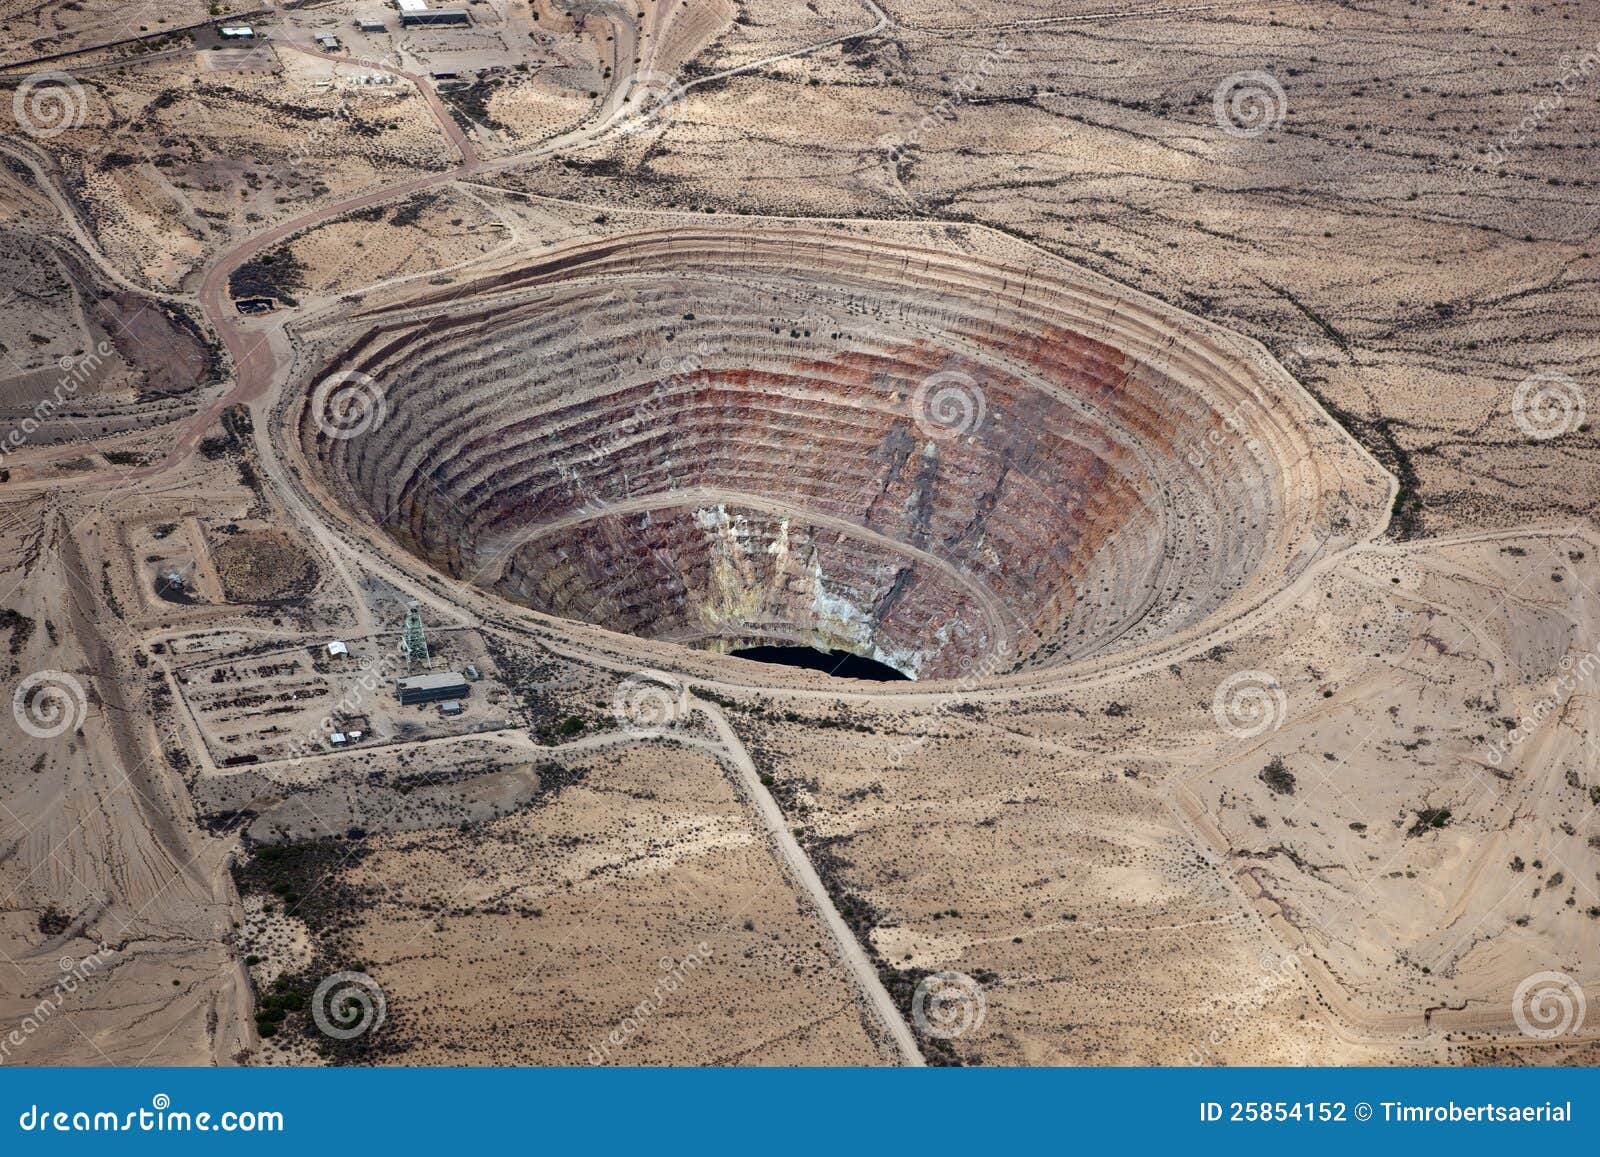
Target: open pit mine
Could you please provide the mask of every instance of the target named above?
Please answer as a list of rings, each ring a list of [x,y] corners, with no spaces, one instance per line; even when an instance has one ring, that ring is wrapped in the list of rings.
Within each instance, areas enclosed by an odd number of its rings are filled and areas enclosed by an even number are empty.
[[[1258,347],[1097,278],[986,235],[981,253],[863,229],[719,225],[642,230],[576,244],[465,284],[357,312],[358,333],[319,367],[299,427],[306,454],[333,494],[433,566],[547,615],[713,652],[776,643],[859,653],[918,680],[1020,676],[1175,645],[1259,606],[1312,565],[1377,532],[1389,503],[1388,479]],[[337,407],[366,392],[384,420],[341,424]]]
[[[1593,92],[1581,91],[1600,6],[1371,4],[1271,7],[819,0],[516,0],[169,5],[145,28],[109,0],[15,6],[0,34],[0,624],[11,724],[0,744],[0,1065],[1593,1065],[1600,1048],[1600,555]]]

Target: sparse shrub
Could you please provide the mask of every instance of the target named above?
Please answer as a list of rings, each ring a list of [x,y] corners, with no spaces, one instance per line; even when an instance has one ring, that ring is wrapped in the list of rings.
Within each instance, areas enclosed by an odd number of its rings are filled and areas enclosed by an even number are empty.
[[[1293,795],[1296,788],[1296,777],[1289,770],[1282,755],[1273,757],[1259,774],[1259,778],[1274,794]]]
[[[1447,825],[1451,818],[1451,810],[1447,808],[1436,808],[1428,807],[1416,812],[1417,819],[1408,831],[1408,836],[1415,837],[1425,834],[1430,831],[1441,829]]]

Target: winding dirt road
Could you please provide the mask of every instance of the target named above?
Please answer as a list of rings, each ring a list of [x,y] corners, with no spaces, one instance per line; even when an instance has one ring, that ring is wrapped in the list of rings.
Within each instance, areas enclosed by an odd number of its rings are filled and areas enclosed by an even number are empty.
[[[613,88],[588,122],[521,154],[486,163],[426,78],[397,68],[369,67],[405,78],[420,92],[456,158],[451,167],[390,182],[292,218],[238,243],[210,264],[195,298],[235,367],[233,386],[184,423],[163,461],[143,469],[77,476],[73,484],[123,485],[155,478],[183,464],[226,409],[272,396],[281,364],[277,322],[254,322],[238,315],[228,291],[230,278],[242,265],[299,232],[367,207],[603,141],[620,123],[644,112],[624,83]],[[865,1000],[907,1065],[924,1064],[916,1038],[882,983],[870,957],[836,909],[819,875],[792,833],[735,730],[715,703],[690,697],[691,708],[703,714],[718,734],[717,752],[726,759],[774,847],[821,917]],[[446,579],[437,589],[418,581],[410,559],[398,566],[368,541],[350,542],[339,519],[324,519],[320,502],[273,452],[270,436],[260,439],[265,472],[287,509],[335,560],[351,556],[453,621],[480,619],[524,633],[550,626],[547,619],[501,604],[464,582]],[[1154,651],[1133,665],[1121,660],[1080,668],[1072,677],[1031,680],[1003,687],[961,690],[962,700],[998,702],[1088,686],[1155,667],[1214,646],[1243,631],[1262,614],[1301,598],[1342,557],[1332,556],[1310,566],[1268,604],[1179,649]],[[557,653],[625,674],[662,657],[637,640],[622,640],[601,630],[567,623],[562,641],[540,640]],[[858,691],[834,687],[787,687],[785,694],[804,699],[937,708],[951,700],[952,690]],[[872,26],[693,81],[683,91],[883,30],[891,20],[872,0],[862,0],[875,17]],[[1166,800],[1197,844],[1225,854],[1202,829],[1204,817],[1182,797]],[[56,175],[35,169],[77,239],[91,255],[97,255],[68,200],[53,185]],[[632,14],[616,7],[619,58],[631,58],[638,48]],[[714,677],[685,679],[684,685],[737,693],[760,689],[752,684]],[[1406,548],[1357,543],[1350,552],[1397,553]],[[1262,921],[1249,896],[1235,884],[1242,909]],[[321,58],[313,47],[290,42],[279,46]],[[1360,1023],[1352,1008],[1339,1008],[1346,1023]],[[598,746],[616,741],[608,737],[573,744]],[[1117,14],[1097,14],[1058,19],[1094,20]],[[1003,612],[986,604],[999,629]],[[1164,10],[1152,9],[1119,15],[1152,16]],[[706,740],[684,739],[692,745],[714,747]],[[1057,22],[1055,18],[1003,26]]]
[[[81,477],[80,484],[144,482],[180,467],[227,409],[268,397],[276,385],[280,362],[277,346],[284,343],[280,325],[254,323],[238,314],[228,290],[231,277],[241,266],[298,233],[351,212],[492,171],[509,169],[536,159],[603,140],[622,121],[652,112],[638,106],[648,93],[625,82],[610,90],[592,120],[527,152],[486,164],[426,79],[395,67],[367,66],[408,80],[422,95],[457,159],[452,167],[388,183],[300,215],[246,239],[219,256],[206,271],[196,296],[200,309],[226,349],[234,370],[234,386],[185,422],[162,462],[136,471]],[[694,746],[704,746],[729,766],[778,855],[814,906],[865,1001],[904,1065],[924,1064],[915,1037],[879,977],[871,959],[838,912],[815,869],[789,829],[738,736],[714,703],[695,701],[691,704],[711,721],[721,742],[674,736]],[[261,438],[262,466],[291,514],[311,532],[362,603],[345,561],[349,549],[305,500],[272,448],[270,436]],[[846,34],[701,79],[683,90],[824,48],[850,37],[875,32],[888,20],[871,0],[862,0],[875,17],[870,29]],[[639,54],[638,32],[629,10],[613,5],[601,8],[613,18],[619,59],[630,59]],[[52,198],[78,232],[76,219],[64,194],[52,189]],[[322,54],[310,45],[288,42],[283,47],[318,57]],[[449,606],[450,618],[474,617],[470,607]],[[609,738],[579,742],[571,748],[614,742]],[[431,605],[445,601],[418,589]],[[659,23],[670,20],[671,8]]]
[[[82,486],[135,484],[161,475],[186,462],[205,433],[231,407],[260,399],[272,388],[278,364],[269,326],[254,328],[238,314],[228,290],[230,278],[242,265],[289,237],[352,212],[477,175],[510,170],[536,160],[604,141],[624,122],[634,125],[657,110],[643,105],[654,96],[646,87],[632,85],[631,76],[618,79],[589,120],[528,150],[487,163],[426,78],[396,67],[368,61],[363,68],[399,76],[417,87],[458,161],[448,169],[390,182],[301,214],[244,240],[217,257],[205,274],[196,297],[203,315],[227,351],[234,368],[234,386],[184,422],[163,461],[139,469],[78,475],[73,481]],[[875,34],[889,25],[889,18],[873,0],[859,0],[874,18],[869,26],[791,50],[766,56],[683,85],[676,97],[714,81],[765,68],[776,62],[809,55],[848,39]],[[134,288],[100,256],[54,175],[37,168],[35,172],[76,237],[100,267],[125,287]],[[640,54],[639,32],[629,9],[615,2],[597,5],[593,11],[609,16],[614,29],[617,59],[630,60]],[[652,43],[660,44],[676,7],[642,1],[641,5],[654,14],[663,11]],[[279,46],[323,60],[326,55],[310,43],[283,40]]]

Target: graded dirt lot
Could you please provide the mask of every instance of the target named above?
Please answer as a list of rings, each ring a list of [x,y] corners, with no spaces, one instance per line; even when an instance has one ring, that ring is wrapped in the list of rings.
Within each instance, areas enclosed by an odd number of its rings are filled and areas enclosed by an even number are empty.
[[[0,768],[0,1061],[127,1064],[1590,1064],[1600,1037],[1600,729],[1594,291],[1600,14],[1578,3],[1269,10],[1230,6],[645,0],[639,6],[486,0],[463,28],[407,28],[391,8],[344,1],[256,14],[248,44],[177,8],[112,35],[104,5],[0,12],[0,629],[11,709]],[[906,677],[878,683],[734,657],[767,644],[848,651]]]

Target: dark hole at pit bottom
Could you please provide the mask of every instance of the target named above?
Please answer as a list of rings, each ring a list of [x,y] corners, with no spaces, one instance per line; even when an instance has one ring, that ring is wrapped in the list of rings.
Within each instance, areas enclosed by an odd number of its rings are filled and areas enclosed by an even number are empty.
[[[900,671],[870,658],[839,650],[826,651],[804,646],[780,645],[762,645],[733,650],[732,655],[754,661],[821,671],[837,677],[880,681],[904,681],[910,678]]]

